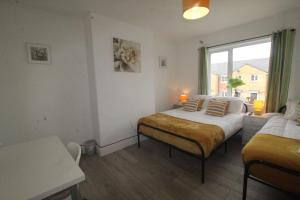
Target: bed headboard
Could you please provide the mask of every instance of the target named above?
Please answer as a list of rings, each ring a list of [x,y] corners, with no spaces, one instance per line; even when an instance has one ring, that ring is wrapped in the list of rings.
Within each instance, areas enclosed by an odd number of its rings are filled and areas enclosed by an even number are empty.
[[[244,103],[243,102],[243,107],[242,111],[243,113],[247,113],[248,111],[248,106]]]
[[[287,105],[283,106],[280,108],[279,108],[278,112],[284,114],[285,114],[286,110],[286,106]]]

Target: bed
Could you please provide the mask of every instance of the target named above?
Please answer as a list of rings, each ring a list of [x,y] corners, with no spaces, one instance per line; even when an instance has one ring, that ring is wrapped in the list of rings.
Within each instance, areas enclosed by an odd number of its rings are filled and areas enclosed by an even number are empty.
[[[237,133],[242,129],[243,117],[243,112],[247,112],[247,106],[241,102],[243,101],[238,100],[239,103],[237,111],[229,107],[229,111],[233,111],[222,117],[211,116],[206,114],[206,109],[207,101],[209,101],[210,97],[206,97],[203,109],[197,112],[189,112],[185,111],[181,108],[154,114],[140,119],[138,123],[137,131],[138,141],[138,146],[140,149],[140,134],[168,145],[169,147],[169,156],[171,157],[173,148],[192,155],[201,160],[202,174],[202,183],[205,183],[205,160],[209,158],[217,148],[225,144],[225,153],[227,150],[227,140]],[[229,98],[230,104],[236,105],[237,101]]]
[[[300,195],[300,126],[297,126],[297,122],[293,120],[288,120],[283,117],[283,115],[279,115],[271,118],[265,125],[249,142],[243,149],[242,152],[243,159],[245,166],[243,194],[243,200],[246,200],[247,190],[247,179],[251,179],[270,186],[293,194]]]

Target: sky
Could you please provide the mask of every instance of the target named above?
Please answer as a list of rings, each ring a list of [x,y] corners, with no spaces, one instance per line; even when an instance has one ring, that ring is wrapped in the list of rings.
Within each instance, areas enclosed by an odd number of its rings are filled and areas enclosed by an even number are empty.
[[[270,56],[271,42],[266,42],[268,43],[263,43],[259,44],[236,48],[233,49],[233,62],[235,61],[239,61],[255,59],[267,58]],[[228,61],[228,52],[226,51],[222,52],[216,53],[211,54],[211,64],[223,63],[227,63]]]

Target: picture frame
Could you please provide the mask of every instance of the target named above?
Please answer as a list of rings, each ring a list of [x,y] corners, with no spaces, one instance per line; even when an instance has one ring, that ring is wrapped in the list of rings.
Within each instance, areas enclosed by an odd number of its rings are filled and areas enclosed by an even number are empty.
[[[26,42],[27,54],[28,58],[28,62],[31,64],[45,64],[50,65],[51,63],[51,55],[50,46],[45,44],[27,43]]]
[[[114,58],[113,56],[114,66],[114,71],[117,72],[127,72],[140,73],[141,71],[141,44],[139,43],[123,39],[117,38],[113,38],[113,52]]]
[[[159,56],[159,67],[165,69],[168,67],[167,57],[163,56]]]

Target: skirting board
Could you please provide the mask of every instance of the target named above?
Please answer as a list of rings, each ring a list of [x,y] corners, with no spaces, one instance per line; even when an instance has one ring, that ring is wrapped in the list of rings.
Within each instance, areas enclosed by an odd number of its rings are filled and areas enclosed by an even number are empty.
[[[112,144],[112,145],[101,148],[98,145],[97,148],[97,154],[102,157],[103,156],[107,155],[114,152],[125,148],[129,146],[133,145],[137,143],[137,137],[132,137],[134,138],[128,138],[130,139],[123,140],[117,143]],[[145,140],[146,138],[147,137],[141,136],[141,141]]]

